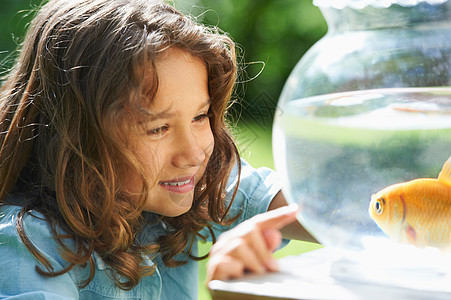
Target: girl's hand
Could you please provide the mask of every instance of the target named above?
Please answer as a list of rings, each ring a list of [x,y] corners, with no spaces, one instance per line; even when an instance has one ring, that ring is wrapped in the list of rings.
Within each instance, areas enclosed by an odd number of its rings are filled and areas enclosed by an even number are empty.
[[[245,271],[257,273],[263,273],[266,271],[278,271],[278,266],[277,261],[273,258],[272,253],[280,244],[282,237],[279,229],[296,220],[296,213],[298,209],[296,205],[290,205],[257,215],[250,219],[243,222],[231,230],[220,235],[218,240],[212,247],[210,253],[210,258],[207,267],[207,280],[225,280],[242,276]]]

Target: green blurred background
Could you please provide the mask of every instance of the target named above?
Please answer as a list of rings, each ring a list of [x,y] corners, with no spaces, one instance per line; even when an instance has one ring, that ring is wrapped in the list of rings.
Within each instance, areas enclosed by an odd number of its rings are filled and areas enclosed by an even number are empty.
[[[175,0],[174,5],[180,10],[191,15],[200,22],[213,26],[217,26],[230,35],[237,44],[241,70],[235,96],[236,103],[232,107],[230,117],[241,154],[246,159],[255,167],[267,166],[273,168],[271,140],[271,129],[273,117],[277,110],[277,100],[290,71],[309,48],[327,32],[326,24],[318,8],[313,5],[311,0]],[[26,28],[32,18],[34,9],[40,5],[43,0],[1,0],[0,19],[0,51],[1,75],[7,72],[17,54],[15,50],[22,40]],[[288,246],[276,253],[277,257],[297,254],[318,248],[318,245],[293,240]],[[205,287],[205,260],[200,265],[200,292],[199,299],[211,299]],[[209,251],[210,244],[201,244],[201,254]]]
[[[176,8],[191,15],[200,22],[218,27],[229,34],[238,45],[238,53],[242,68],[236,95],[239,104],[234,106],[232,115],[236,118],[250,119],[262,126],[270,127],[274,110],[283,85],[291,70],[304,53],[326,32],[326,24],[320,13],[319,9],[313,5],[311,0],[174,0]],[[24,35],[24,29],[31,19],[33,8],[38,7],[43,0],[0,0],[1,5],[0,14],[0,59],[3,73],[11,62],[14,55],[14,51]]]
[[[312,4],[312,0],[175,0],[176,8],[195,17],[199,21],[213,26],[217,26],[229,34],[238,46],[238,54],[242,69],[236,95],[239,105],[234,105],[232,111],[232,117],[240,116],[240,119],[255,123],[266,128],[270,128],[279,95],[286,79],[294,66],[309,48],[326,33],[326,24],[318,8]]]

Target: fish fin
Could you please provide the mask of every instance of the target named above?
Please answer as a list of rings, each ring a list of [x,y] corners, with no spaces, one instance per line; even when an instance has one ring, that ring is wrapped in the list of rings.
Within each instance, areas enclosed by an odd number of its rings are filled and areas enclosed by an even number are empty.
[[[409,244],[416,245],[416,240],[417,242],[416,236],[416,232],[414,228],[409,224],[406,227],[405,231],[406,233],[407,241]]]
[[[451,185],[451,155],[446,162],[445,162],[441,171],[438,177],[438,180],[448,185]]]

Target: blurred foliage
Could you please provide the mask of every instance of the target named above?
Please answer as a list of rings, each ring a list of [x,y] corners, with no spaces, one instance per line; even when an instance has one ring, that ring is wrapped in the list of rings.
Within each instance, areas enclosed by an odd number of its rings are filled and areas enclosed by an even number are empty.
[[[22,40],[24,36],[26,28],[32,18],[34,9],[43,1],[41,0],[0,0],[1,5],[0,16],[0,58],[2,74],[4,73],[7,68],[11,66],[12,60],[15,56],[16,52],[15,51],[18,45]]]
[[[173,0],[178,9],[193,16],[200,22],[218,27],[229,34],[239,47],[239,57],[243,71],[237,91],[237,95],[240,105],[235,105],[235,113],[245,119],[251,118],[252,122],[262,126],[266,123],[271,123],[278,98],[285,81],[293,67],[308,49],[326,33],[326,24],[318,8],[313,5],[311,0]],[[39,5],[43,0],[1,0],[2,6],[0,13],[0,60],[2,64],[2,72],[11,65],[17,46],[23,38],[26,26],[30,22],[32,15],[32,9]]]
[[[314,6],[311,0],[189,0],[174,0],[177,8],[186,13],[193,15],[200,22],[218,27],[229,34],[238,45],[240,50],[239,54],[244,73],[239,80],[243,83],[238,86],[238,94],[240,105],[233,108],[243,118],[263,127],[271,125],[279,95],[288,76],[295,65],[307,50],[326,33],[327,27],[318,7]]]

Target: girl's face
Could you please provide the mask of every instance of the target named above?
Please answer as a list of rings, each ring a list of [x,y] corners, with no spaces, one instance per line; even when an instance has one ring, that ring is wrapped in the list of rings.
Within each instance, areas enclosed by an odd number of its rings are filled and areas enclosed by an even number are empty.
[[[151,187],[145,203],[144,210],[167,216],[178,216],[188,211],[192,205],[195,186],[199,181],[203,174],[213,149],[214,141],[208,114],[210,105],[206,67],[202,60],[192,56],[188,53],[178,49],[169,49],[157,59],[156,65],[159,81],[158,89],[150,107],[152,115],[139,122],[143,129],[136,141],[137,155],[145,169],[146,180]],[[138,175],[126,178],[128,189],[133,193],[140,193],[142,187]]]

